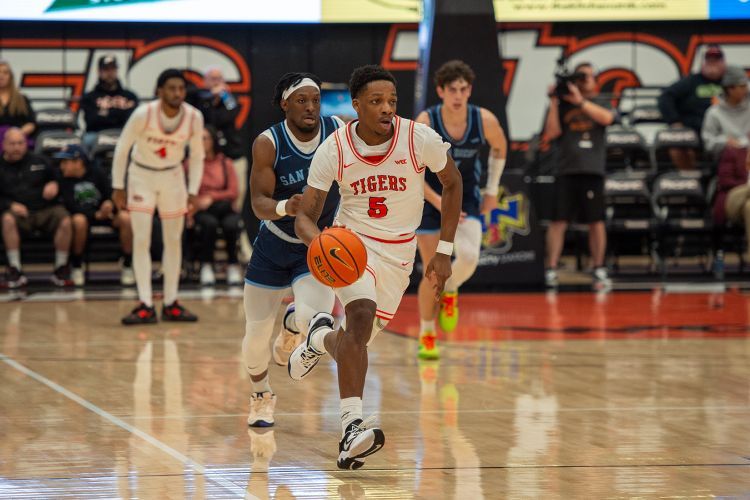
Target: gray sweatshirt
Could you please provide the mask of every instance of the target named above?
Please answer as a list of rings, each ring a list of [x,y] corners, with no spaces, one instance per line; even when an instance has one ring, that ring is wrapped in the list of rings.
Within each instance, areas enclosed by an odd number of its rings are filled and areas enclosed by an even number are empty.
[[[733,137],[739,142],[741,147],[747,147],[750,143],[750,98],[735,106],[731,106],[722,98],[707,110],[704,120],[701,133],[705,149],[718,156],[724,148],[729,138]]]

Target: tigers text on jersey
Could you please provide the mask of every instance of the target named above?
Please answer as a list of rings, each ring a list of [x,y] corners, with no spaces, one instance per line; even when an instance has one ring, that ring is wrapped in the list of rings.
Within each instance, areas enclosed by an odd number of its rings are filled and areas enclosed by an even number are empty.
[[[204,155],[202,143],[203,117],[197,109],[186,103],[182,104],[179,120],[171,132],[165,131],[164,127],[160,99],[150,103],[139,106],[130,117],[118,141],[113,164],[113,188],[122,189],[124,184],[127,155],[132,145],[132,161],[135,165],[154,170],[167,169],[177,167],[181,168],[186,152],[186,148],[190,146],[190,158],[189,193],[196,194],[200,185]]]
[[[396,116],[393,121],[394,133],[391,141],[377,146],[367,146],[356,134],[357,121],[352,122],[333,133],[318,149],[311,164],[308,183],[311,187],[327,192],[332,181],[339,183],[341,202],[336,220],[356,232],[381,241],[398,242],[412,239],[421,219],[424,200],[424,175],[426,167],[437,173],[445,167],[449,145],[442,140],[438,134],[427,126]]]

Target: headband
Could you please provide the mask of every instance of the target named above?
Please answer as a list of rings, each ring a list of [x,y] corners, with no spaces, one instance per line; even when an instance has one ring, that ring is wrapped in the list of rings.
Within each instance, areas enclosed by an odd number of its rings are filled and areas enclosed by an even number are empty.
[[[304,78],[297,83],[293,85],[284,90],[281,97],[285,100],[294,92],[299,89],[303,87],[310,86],[315,88],[320,91],[319,85],[312,80],[313,79],[308,78]]]

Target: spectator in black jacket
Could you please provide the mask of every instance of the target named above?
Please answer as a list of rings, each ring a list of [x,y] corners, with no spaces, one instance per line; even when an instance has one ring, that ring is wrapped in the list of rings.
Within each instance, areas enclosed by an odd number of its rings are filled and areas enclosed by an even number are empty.
[[[706,51],[700,73],[690,74],[663,90],[658,102],[660,111],[665,121],[673,127],[688,127],[694,129],[700,138],[704,115],[713,102],[722,92],[721,81],[726,69],[726,65],[723,52],[718,45],[710,45]],[[681,148],[672,148],[669,153],[673,164],[680,170],[694,169],[696,162],[695,151]]]
[[[58,286],[71,285],[68,261],[72,232],[70,215],[58,201],[59,189],[54,170],[44,158],[28,152],[26,137],[19,128],[13,127],[7,131],[3,140],[4,151],[0,163],[0,213],[2,213],[2,233],[8,261],[8,268],[6,274],[6,285],[11,288],[23,286],[27,281],[21,270],[20,245],[20,234],[27,235],[38,230],[54,236],[55,254],[55,267],[52,280]]]
[[[81,106],[86,126],[86,132],[84,136],[84,144],[89,152],[95,143],[96,135],[101,130],[116,128],[123,128],[129,117],[138,104],[138,99],[136,95],[122,86],[118,78],[118,67],[117,60],[114,55],[104,55],[98,61],[98,68],[99,80],[94,90],[84,95],[81,101]]]
[[[27,138],[32,137],[36,129],[36,123],[35,114],[30,101],[24,94],[20,93],[16,84],[14,75],[8,62],[4,61],[0,61],[0,140],[5,130],[11,127],[18,127]]]
[[[111,183],[103,171],[94,165],[90,165],[83,148],[77,145],[70,145],[54,156],[60,160],[61,177],[59,181],[61,197],[66,208],[72,215],[73,237],[71,260],[72,268],[71,275],[74,286],[83,286],[85,282],[85,275],[82,268],[83,255],[88,241],[90,227],[95,224],[100,225],[110,225],[119,230],[123,254],[123,264],[121,272],[121,283],[125,285],[134,285],[134,276],[132,268],[132,232],[129,214],[125,211],[117,212],[111,199]]]

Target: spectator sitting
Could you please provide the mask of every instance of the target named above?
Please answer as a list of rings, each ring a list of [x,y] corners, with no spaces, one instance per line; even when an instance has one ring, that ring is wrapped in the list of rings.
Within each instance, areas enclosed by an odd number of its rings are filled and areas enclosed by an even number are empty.
[[[31,137],[36,130],[35,115],[31,103],[28,98],[24,94],[20,93],[16,85],[14,75],[8,62],[4,61],[0,61],[0,139],[6,130],[11,127],[18,127],[25,137]]]
[[[118,77],[118,67],[117,60],[114,55],[109,54],[101,57],[98,61],[98,72],[99,80],[94,90],[84,95],[81,101],[81,106],[86,126],[86,132],[83,138],[84,145],[89,152],[95,144],[97,133],[106,129],[123,128],[129,117],[138,104],[138,97],[132,92],[122,87]]]
[[[729,66],[722,80],[723,94],[719,102],[713,105],[708,109],[703,124],[702,133],[705,149],[713,154],[718,160],[725,147],[740,148],[747,148],[749,143],[750,125],[750,99],[748,99],[748,79],[744,69],[736,66]]]
[[[748,170],[750,166],[747,148],[725,148],[719,163],[717,192],[714,200],[713,213],[714,221],[717,227],[721,228],[729,221],[736,223],[744,222],[747,238],[750,242],[750,185],[748,185]]]
[[[70,216],[63,206],[58,203],[59,186],[53,169],[44,158],[28,152],[26,137],[18,127],[9,128],[3,140],[4,151],[0,163],[0,213],[2,213],[2,231],[8,262],[6,281],[8,287],[15,288],[25,285],[27,281],[21,270],[20,245],[20,232],[27,236],[37,229],[54,236],[55,256],[55,266],[51,281],[59,286],[71,285],[68,261],[72,232]]]
[[[665,121],[673,127],[690,127],[700,136],[704,115],[709,107],[722,90],[720,84],[726,68],[723,52],[718,45],[710,45],[704,55],[704,59],[700,73],[688,75],[663,90],[658,102],[660,111]],[[682,148],[670,148],[669,153],[673,164],[680,170],[696,169],[696,155],[694,150]]]
[[[89,234],[89,229],[92,224],[110,224],[119,231],[123,254],[123,266],[121,272],[121,284],[130,286],[135,282],[132,267],[132,232],[129,214],[124,211],[116,213],[111,199],[111,190],[110,183],[105,174],[97,167],[89,164],[84,149],[77,145],[70,145],[54,156],[60,160],[61,177],[59,182],[61,196],[67,210],[72,214],[73,238],[71,259],[72,269],[71,275],[74,286],[84,286],[85,277],[82,267],[82,261]]]
[[[206,155],[203,174],[194,218],[200,249],[199,259],[201,263],[200,281],[202,285],[211,285],[216,282],[213,269],[215,246],[217,238],[217,229],[221,226],[226,244],[226,249],[228,256],[227,283],[231,285],[241,284],[242,280],[237,253],[237,243],[241,227],[241,219],[239,213],[232,207],[238,195],[237,179],[230,160],[219,150],[216,129],[208,125],[203,132],[203,142]]]
[[[215,66],[210,66],[204,70],[203,77],[204,86],[200,89],[193,89],[188,93],[187,102],[201,110],[206,125],[211,125],[217,130],[218,146],[222,153],[231,160],[237,178],[238,194],[234,202],[234,210],[242,214],[247,189],[248,163],[241,137],[236,125],[236,121],[240,108],[235,97],[230,91],[220,68]],[[250,245],[247,233],[243,231],[241,237],[241,246],[243,254],[249,258],[250,250]]]

